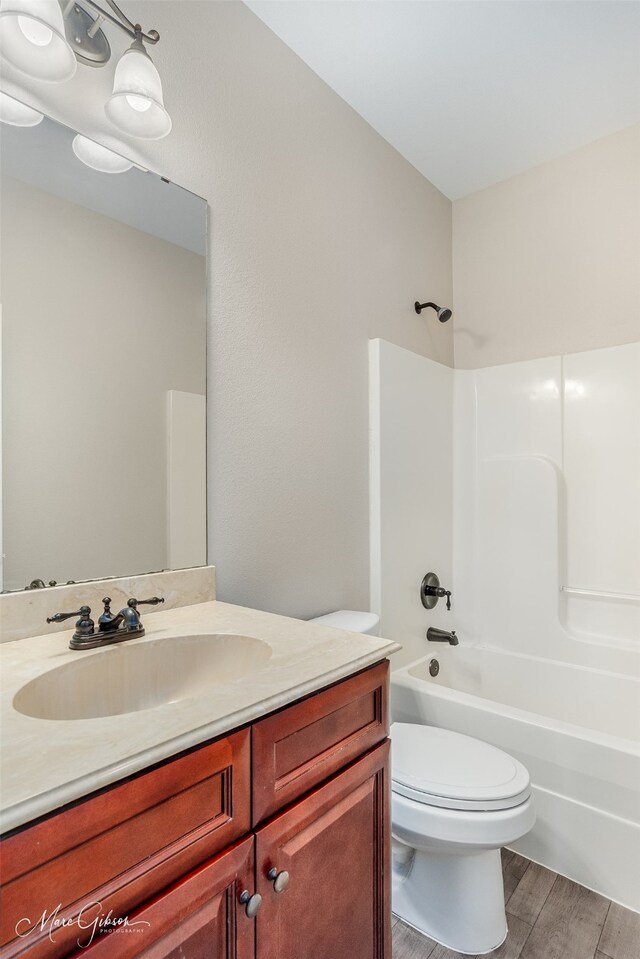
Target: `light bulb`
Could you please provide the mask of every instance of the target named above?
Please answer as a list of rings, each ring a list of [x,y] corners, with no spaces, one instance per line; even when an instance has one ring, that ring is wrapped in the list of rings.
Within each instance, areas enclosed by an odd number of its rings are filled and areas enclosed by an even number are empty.
[[[22,16],[18,16],[18,22],[20,29],[25,37],[32,43],[37,46],[44,47],[51,43],[53,36],[52,30],[45,24],[32,18]]]
[[[126,101],[132,108],[138,112],[143,113],[150,109],[153,103],[148,98],[135,95],[126,95]]]

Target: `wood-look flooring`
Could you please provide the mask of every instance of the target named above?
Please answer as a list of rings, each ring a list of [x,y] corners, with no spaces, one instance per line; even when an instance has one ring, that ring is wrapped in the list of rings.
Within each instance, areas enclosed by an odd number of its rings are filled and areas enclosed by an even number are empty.
[[[640,959],[640,915],[508,850],[502,850],[506,910],[509,932],[504,945],[488,955],[494,959]],[[473,959],[443,947],[412,929],[393,916],[393,959]]]

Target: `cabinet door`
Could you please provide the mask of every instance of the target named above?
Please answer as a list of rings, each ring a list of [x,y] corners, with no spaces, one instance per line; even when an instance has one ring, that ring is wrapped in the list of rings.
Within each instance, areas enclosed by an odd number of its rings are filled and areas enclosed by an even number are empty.
[[[92,943],[74,954],[74,959],[201,959],[254,959],[255,941],[255,920],[247,917],[244,906],[239,901],[241,892],[246,889],[253,893],[254,883],[254,839],[250,837],[193,872],[128,916],[126,925],[115,925],[110,933],[97,930]],[[86,943],[91,933],[85,931],[80,941]]]
[[[0,949],[3,959],[18,959],[29,949],[29,959],[58,959],[74,950],[77,938],[76,931],[86,909],[90,911],[98,901],[106,911],[123,916],[245,836],[250,829],[250,741],[247,729],[191,751],[122,782],[4,838],[0,844],[2,867],[2,907],[0,911]],[[53,942],[43,915],[58,922]]]
[[[259,829],[256,834],[256,890],[263,895],[263,907],[257,918],[257,959],[391,959],[390,928],[390,836],[388,767],[389,745],[387,740],[340,774]],[[289,882],[281,892],[276,892],[268,873],[273,870],[289,873]]]

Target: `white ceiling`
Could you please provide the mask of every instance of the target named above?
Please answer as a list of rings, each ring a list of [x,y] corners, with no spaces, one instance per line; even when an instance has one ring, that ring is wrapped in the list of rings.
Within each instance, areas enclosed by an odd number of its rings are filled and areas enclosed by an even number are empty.
[[[368,0],[244,0],[254,13],[430,181],[452,199],[471,193],[640,120],[640,1],[632,0]]]

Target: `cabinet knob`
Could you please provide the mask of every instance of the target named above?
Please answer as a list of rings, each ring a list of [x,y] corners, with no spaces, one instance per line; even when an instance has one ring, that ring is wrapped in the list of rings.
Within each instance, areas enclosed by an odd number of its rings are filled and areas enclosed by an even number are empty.
[[[274,867],[269,870],[267,877],[273,882],[273,886],[276,893],[282,893],[288,886],[290,879],[290,874],[286,871],[277,872],[279,871]]]
[[[262,902],[262,896],[259,894],[250,895],[249,891],[245,889],[241,894],[239,900],[245,907],[246,914],[249,919],[253,919],[260,910]]]

